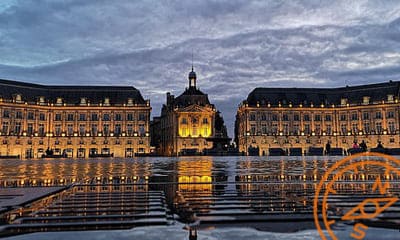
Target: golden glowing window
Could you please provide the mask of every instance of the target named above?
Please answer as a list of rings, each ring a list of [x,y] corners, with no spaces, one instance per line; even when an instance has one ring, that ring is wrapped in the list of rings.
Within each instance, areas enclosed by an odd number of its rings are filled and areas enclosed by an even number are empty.
[[[192,134],[190,134],[194,137],[197,137],[198,133],[198,132],[197,128],[193,128],[192,130]]]
[[[188,136],[188,129],[186,128],[182,128],[182,134],[180,134],[184,137]]]
[[[210,135],[209,130],[208,128],[203,128],[203,130],[202,134],[204,137],[208,137]]]

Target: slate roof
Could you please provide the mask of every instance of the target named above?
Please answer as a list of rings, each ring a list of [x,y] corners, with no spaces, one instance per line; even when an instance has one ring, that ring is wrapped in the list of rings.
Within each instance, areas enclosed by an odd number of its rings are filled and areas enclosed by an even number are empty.
[[[346,98],[349,104],[361,104],[364,96],[370,97],[370,102],[375,102],[385,100],[387,99],[387,95],[394,95],[394,97],[399,97],[400,83],[399,81],[391,81],[389,82],[372,84],[355,86],[349,86],[337,88],[255,88],[248,96],[246,101],[251,106],[256,106],[257,102],[262,105],[270,103],[273,107],[280,103],[283,105],[287,105],[291,103],[295,105],[303,104],[305,106],[312,104],[316,105],[329,105],[333,104],[337,105],[341,104],[341,99]]]
[[[209,99],[207,94],[205,94],[198,89],[194,87],[189,87],[180,95],[174,99],[173,105],[176,106],[180,107],[184,107],[188,106],[192,104],[196,104],[200,106],[203,106],[210,105]]]
[[[13,99],[13,95],[18,94],[22,95],[22,101],[33,102],[37,102],[40,97],[45,97],[45,102],[55,103],[57,98],[62,98],[64,103],[71,104],[79,104],[81,99],[82,98],[86,98],[88,102],[95,104],[104,102],[105,97],[110,99],[110,105],[127,103],[128,98],[132,98],[134,103],[141,104],[146,103],[141,94],[136,88],[128,86],[92,86],[46,85],[42,85],[16,81],[0,79],[0,97],[7,99]]]

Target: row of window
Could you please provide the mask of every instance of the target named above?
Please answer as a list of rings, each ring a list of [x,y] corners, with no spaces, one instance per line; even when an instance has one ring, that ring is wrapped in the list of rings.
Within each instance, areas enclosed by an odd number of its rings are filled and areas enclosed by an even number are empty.
[[[3,122],[2,127],[2,135],[22,135],[22,127],[21,122],[15,123],[14,127],[15,128],[11,129],[8,122]],[[88,133],[92,136],[97,136],[99,133],[98,124],[90,124],[90,132],[86,132],[87,129],[85,124],[80,124],[78,129],[78,133],[80,136],[84,136],[88,134]],[[132,136],[135,134],[133,124],[126,124],[126,133],[128,136]],[[54,129],[54,136],[62,136],[62,128],[61,124],[55,124]],[[102,124],[102,134],[106,136],[110,135],[111,132],[109,124]],[[73,136],[75,131],[73,124],[68,124],[66,130],[66,136]],[[113,134],[117,136],[122,134],[122,124],[115,124]],[[45,124],[38,124],[37,134],[40,136],[44,136],[46,131],[45,130]],[[26,134],[29,136],[35,133],[34,125],[31,123],[27,124]],[[146,132],[146,128],[144,124],[138,124],[138,136],[144,136]]]
[[[3,110],[2,118],[11,118],[11,111],[9,110]],[[23,115],[22,111],[16,111],[15,114],[15,118],[18,119],[23,119]],[[34,112],[28,112],[27,115],[27,119],[30,120],[35,120],[35,117]],[[46,118],[45,113],[39,113],[39,120],[43,120],[42,121],[46,120]]]
[[[296,138],[294,141],[294,142],[289,139],[285,138],[283,142],[281,142],[282,145],[282,143],[286,144],[295,143],[299,143],[301,142],[299,138]],[[311,142],[312,142],[310,138],[306,138],[305,141],[307,144],[311,144]],[[276,139],[274,138],[272,142],[272,143],[277,144],[279,143],[278,139]],[[344,144],[346,144],[348,140],[345,139],[347,138],[344,138],[340,141]],[[395,139],[393,138],[389,138],[389,142],[391,143],[395,143]],[[257,143],[256,139],[253,138],[251,142],[253,144],[257,144]],[[261,141],[262,144],[266,144],[269,142],[265,139]],[[320,139],[315,139],[317,140],[316,143],[321,144],[322,142],[322,140]],[[244,144],[246,143],[241,143]],[[351,141],[350,143],[352,143]]]
[[[193,124],[197,124],[199,121],[199,119],[195,117],[191,118],[191,123]],[[188,122],[187,118],[181,118],[181,124],[188,124]],[[208,118],[203,118],[202,123],[204,124],[208,124],[209,122]]]
[[[305,124],[303,129],[300,128],[299,124],[295,124],[291,127],[289,127],[289,124],[283,124],[282,133],[284,135],[299,135],[303,132],[306,136],[313,132],[317,135],[321,135],[324,133],[327,135],[332,135],[333,131],[331,125],[325,125],[325,131],[322,130],[321,125],[315,125],[314,131],[311,131],[310,124]],[[370,123],[363,123],[363,129],[359,129],[358,124],[352,124],[351,129],[349,129],[347,124],[341,124],[339,135],[357,134],[361,132],[365,134],[381,134],[385,132],[382,126],[382,122],[377,122],[374,129],[371,128]],[[258,132],[256,125],[250,125],[250,135],[263,134],[269,134],[273,135],[281,133],[279,131],[278,124],[272,124],[270,128],[267,125],[263,124]],[[387,134],[395,134],[397,130],[395,122],[391,121],[388,124]]]
[[[348,114],[340,114],[339,120],[343,121],[347,121],[347,119],[356,120],[360,119],[359,118],[359,114],[356,112],[352,112],[349,117],[348,116]],[[265,114],[261,114],[259,119],[258,120],[265,121],[269,120],[272,121],[279,121],[279,115],[277,114],[273,114],[269,115]],[[300,121],[300,114],[288,115],[290,114],[282,114],[282,121]],[[370,112],[363,112],[362,115],[362,119],[365,120],[369,120],[370,118]],[[323,116],[319,114],[315,114],[314,117],[314,121],[322,121],[323,117]],[[395,118],[395,112],[393,111],[388,111],[386,117],[389,118]],[[303,121],[311,121],[311,118],[310,114],[303,114]],[[257,119],[255,113],[251,113],[249,117],[250,122],[251,121],[256,121]],[[375,113],[375,119],[382,119],[382,112],[378,111],[376,112]],[[324,116],[324,120],[327,121],[332,121],[333,117],[329,114],[325,115]]]
[[[182,137],[186,137],[191,136],[195,137],[199,136],[199,137],[203,136],[204,137],[208,137],[210,134],[210,129],[208,128],[204,128],[200,129],[193,127],[195,128],[188,129],[190,128],[181,128],[180,131],[180,136]]]
[[[74,121],[76,118],[80,121],[86,121],[88,118],[92,121],[97,121],[101,118],[104,121],[111,121],[112,118],[110,113],[103,113],[100,117],[100,114],[94,113],[88,114],[84,113],[80,113],[77,115],[74,113],[67,113],[65,117],[65,121]],[[113,120],[118,121],[123,121],[123,113],[115,113]],[[134,121],[134,113],[125,113],[125,120],[130,121]],[[54,121],[63,121],[63,114],[57,112],[54,116]],[[138,118],[139,121],[147,121],[147,114],[143,113],[139,113]],[[3,110],[3,115],[2,113],[3,118],[11,118],[11,110]],[[15,119],[23,119],[23,111],[15,111]],[[35,120],[35,116],[34,112],[28,112],[26,118],[29,120]],[[46,120],[46,113],[38,113],[39,120],[44,121]]]
[[[94,140],[90,141],[91,142],[89,143],[93,145],[100,144],[105,144],[103,145],[111,144],[111,141],[105,140],[100,143]],[[112,144],[120,145],[121,143],[122,142],[118,139],[116,139],[116,140],[112,142]],[[6,145],[11,143],[9,140],[5,139],[2,142],[3,145]],[[143,140],[140,140],[137,142],[139,146],[145,144]],[[14,144],[19,145],[23,143],[19,140],[16,140]],[[38,143],[38,145],[44,145],[44,141],[43,140],[39,140]],[[55,140],[57,141],[54,141],[54,145],[60,145],[60,141],[59,140]],[[126,144],[130,145],[134,142],[132,140],[128,140],[126,143]],[[67,145],[73,145],[73,144],[72,140],[68,140],[67,143]],[[33,144],[32,140],[28,140],[27,143],[27,145],[31,145]],[[84,145],[85,143],[86,142],[82,140],[78,143],[81,145]]]

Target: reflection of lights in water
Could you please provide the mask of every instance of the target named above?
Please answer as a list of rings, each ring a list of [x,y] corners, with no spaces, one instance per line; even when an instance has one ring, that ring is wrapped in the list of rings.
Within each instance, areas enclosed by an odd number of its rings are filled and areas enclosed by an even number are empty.
[[[178,170],[177,174],[178,174],[179,191],[201,191],[212,192],[212,179],[211,175],[212,165],[213,161],[209,158],[205,159],[200,161],[196,161],[184,160],[178,162]]]

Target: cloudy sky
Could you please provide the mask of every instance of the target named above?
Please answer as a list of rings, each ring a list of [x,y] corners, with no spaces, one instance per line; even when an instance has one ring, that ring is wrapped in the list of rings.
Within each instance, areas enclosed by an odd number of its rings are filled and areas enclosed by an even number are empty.
[[[153,115],[159,115],[161,104],[165,102],[165,93],[169,91],[178,96],[187,85],[187,75],[190,69],[192,51],[200,89],[209,94],[210,99],[222,112],[232,138],[234,115],[238,105],[254,87],[324,87],[352,85],[393,80],[400,80],[400,1],[337,1],[221,0],[189,0],[185,1],[151,0],[138,1],[126,0],[42,0],[0,0],[0,78],[47,84],[130,85],[139,89],[146,98],[150,98],[153,108]]]

